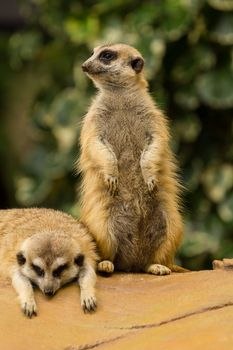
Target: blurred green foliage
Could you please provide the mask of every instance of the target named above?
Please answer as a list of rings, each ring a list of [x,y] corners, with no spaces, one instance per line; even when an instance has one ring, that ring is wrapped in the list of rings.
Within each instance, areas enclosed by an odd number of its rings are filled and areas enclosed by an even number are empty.
[[[0,66],[3,81],[7,82],[8,96],[5,100],[5,132],[8,136],[8,152],[3,151],[14,160],[3,168],[3,172],[11,171],[12,183],[15,187],[15,199],[10,202],[22,206],[51,206],[79,215],[79,207],[76,203],[78,177],[74,171],[74,163],[78,156],[78,142],[81,120],[95,91],[92,84],[81,71],[80,66],[96,45],[111,42],[123,42],[135,46],[144,55],[146,62],[146,72],[150,85],[150,91],[160,107],[170,116],[173,141],[172,146],[177,156],[181,170],[182,181],[187,189],[184,195],[184,208],[186,224],[185,240],[178,257],[188,267],[195,269],[209,267],[213,258],[233,257],[233,143],[232,138],[233,122],[233,4],[231,0],[157,0],[152,1],[124,0],[79,1],[75,0],[35,0],[21,2],[22,12],[26,20],[25,28],[10,35],[0,34],[0,52],[6,56]],[[21,145],[17,138],[25,139]]]

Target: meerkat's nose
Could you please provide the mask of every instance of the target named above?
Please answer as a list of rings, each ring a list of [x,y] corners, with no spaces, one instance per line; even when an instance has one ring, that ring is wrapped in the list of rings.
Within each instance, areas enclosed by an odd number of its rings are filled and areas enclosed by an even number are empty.
[[[49,289],[45,289],[44,292],[45,295],[48,296],[52,296],[54,294],[53,290]]]
[[[84,72],[88,72],[88,70],[89,70],[87,65],[85,64],[86,63],[82,64],[82,69]]]

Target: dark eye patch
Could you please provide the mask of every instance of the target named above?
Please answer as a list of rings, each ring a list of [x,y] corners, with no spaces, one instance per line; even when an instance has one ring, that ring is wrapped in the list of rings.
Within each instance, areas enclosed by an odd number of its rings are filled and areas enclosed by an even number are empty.
[[[63,264],[65,265],[61,265],[53,271],[53,277],[60,277],[61,273],[66,269],[68,268],[68,264]]]
[[[43,277],[45,273],[44,274],[44,270],[39,267],[38,265],[33,264],[31,265],[36,274],[40,277]]]
[[[26,260],[26,259],[21,252],[18,252],[16,256],[18,264],[21,266],[25,264]]]
[[[85,257],[83,254],[78,254],[74,260],[74,263],[79,266],[81,266],[79,267],[83,266],[84,261]]]
[[[117,57],[117,53],[114,51],[109,50],[106,50],[102,51],[99,55],[99,60],[102,62],[107,64],[111,62],[111,61],[116,59]]]

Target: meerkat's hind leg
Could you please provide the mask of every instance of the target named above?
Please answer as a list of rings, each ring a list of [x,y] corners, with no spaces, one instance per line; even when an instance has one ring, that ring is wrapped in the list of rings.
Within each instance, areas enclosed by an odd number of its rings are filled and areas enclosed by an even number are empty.
[[[97,268],[98,272],[106,273],[108,274],[112,274],[114,271],[114,265],[111,261],[107,260],[103,260],[99,262]]]
[[[171,272],[171,270],[167,267],[163,265],[159,264],[152,264],[148,266],[145,270],[146,273],[148,273],[156,275],[169,275]]]
[[[37,308],[34,296],[33,288],[29,279],[23,275],[18,270],[13,273],[12,279],[12,283],[19,297],[20,303],[22,310],[26,316],[30,318],[34,315],[36,316],[37,314]]]
[[[81,291],[80,299],[82,308],[85,313],[87,312],[91,312],[95,311],[97,307],[97,303],[95,295],[96,274],[94,270],[91,266],[87,265],[80,270],[79,277],[80,293]]]

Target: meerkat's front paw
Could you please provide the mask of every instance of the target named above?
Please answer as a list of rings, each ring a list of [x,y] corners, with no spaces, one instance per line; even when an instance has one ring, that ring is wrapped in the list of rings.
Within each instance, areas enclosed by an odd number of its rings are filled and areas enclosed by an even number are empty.
[[[118,177],[116,176],[109,175],[105,175],[105,182],[107,186],[109,194],[112,196],[113,196],[117,193],[118,185]]]
[[[156,178],[155,176],[150,176],[146,181],[149,192],[152,192],[157,189]]]
[[[167,267],[163,265],[157,264],[153,264],[149,266],[146,270],[146,272],[151,274],[158,275],[169,275],[171,272],[171,270]]]
[[[87,293],[82,293],[81,298],[81,304],[82,308],[85,313],[92,312],[94,312],[96,310],[97,306],[97,302],[95,296]]]
[[[114,264],[110,261],[108,260],[104,260],[98,263],[97,271],[98,270],[100,272],[104,272],[110,274],[114,272]]]
[[[26,316],[30,318],[34,316],[37,316],[37,307],[34,299],[26,301],[25,301],[21,303],[21,307],[23,312]]]

